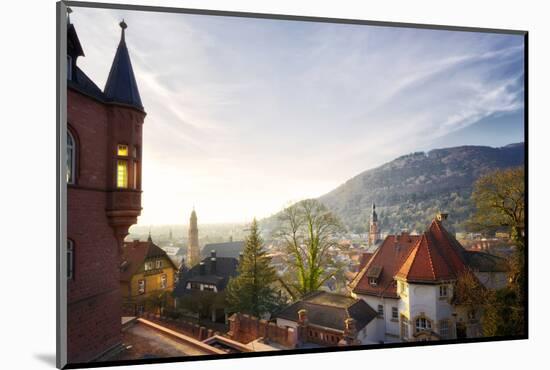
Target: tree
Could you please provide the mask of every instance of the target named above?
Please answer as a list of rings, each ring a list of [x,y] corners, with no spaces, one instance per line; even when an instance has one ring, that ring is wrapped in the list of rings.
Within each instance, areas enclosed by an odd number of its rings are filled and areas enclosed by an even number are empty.
[[[524,315],[525,311],[525,295],[524,291],[525,279],[525,183],[525,175],[523,166],[509,169],[492,171],[475,182],[472,198],[477,210],[467,223],[470,229],[487,233],[502,230],[508,231],[515,246],[515,251],[510,266],[510,281],[509,286],[489,294],[483,319],[484,334],[488,336],[513,335],[523,334],[525,327]]]
[[[525,176],[523,167],[518,167],[493,171],[481,177],[476,181],[472,195],[472,199],[476,207],[476,211],[467,224],[472,231],[491,232],[504,229],[508,231],[516,249],[512,263],[511,281],[518,292],[520,299],[523,295],[525,259],[525,206],[524,202],[525,194]]]
[[[293,298],[298,298],[317,290],[330,278],[335,274],[336,270],[328,273],[327,268],[333,264],[329,252],[332,247],[337,247],[337,240],[333,237],[344,229],[337,217],[330,212],[322,203],[313,199],[308,199],[297,203],[283,210],[279,218],[280,226],[276,233],[276,237],[280,238],[284,243],[289,255],[289,262],[293,268],[295,279],[291,281],[281,281],[288,292]]]
[[[263,247],[263,242],[258,229],[258,225],[256,219],[254,219],[251,226],[249,235],[245,238],[245,247],[242,259],[238,268],[238,275],[230,280],[227,289],[227,299],[230,309],[236,312],[241,312],[250,314],[259,317],[268,313],[271,313],[279,307],[280,303],[279,296],[273,285],[277,280],[276,272],[271,265],[271,259],[266,253]]]

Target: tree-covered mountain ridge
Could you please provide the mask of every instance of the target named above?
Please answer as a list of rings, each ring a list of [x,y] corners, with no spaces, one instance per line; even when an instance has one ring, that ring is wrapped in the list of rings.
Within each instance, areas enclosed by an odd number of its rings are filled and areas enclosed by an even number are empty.
[[[338,215],[348,230],[358,233],[367,232],[372,203],[376,204],[379,222],[383,233],[393,233],[405,230],[422,232],[438,212],[449,212],[447,227],[452,231],[464,231],[464,222],[473,214],[474,208],[470,198],[475,181],[481,176],[493,170],[520,166],[524,164],[525,143],[514,143],[502,147],[476,146],[462,146],[431,150],[427,152],[417,152],[401,156],[380,166],[360,173],[318,199],[332,211]],[[276,228],[278,213],[260,222],[265,231]]]
[[[449,228],[462,232],[464,221],[473,213],[473,206],[470,199],[473,185],[479,177],[493,170],[524,165],[524,143],[516,143],[497,148],[485,146],[463,146],[432,150],[428,152],[417,152],[402,156],[379,167],[362,172],[318,199],[339,216],[346,226],[352,231],[363,232],[367,231],[372,202],[375,202],[382,230],[386,232],[398,232],[405,229],[412,231],[422,231],[438,211],[449,212]]]

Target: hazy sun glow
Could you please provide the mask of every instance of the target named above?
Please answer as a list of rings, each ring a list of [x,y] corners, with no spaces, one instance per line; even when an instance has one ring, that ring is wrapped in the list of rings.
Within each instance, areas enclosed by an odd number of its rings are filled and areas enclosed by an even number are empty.
[[[523,41],[521,36],[283,21],[80,8],[74,7],[71,16],[86,55],[78,60],[78,64],[99,86],[103,88],[120,36],[119,22],[123,17],[127,24],[126,39],[147,117],[143,129],[142,162],[143,212],[138,224],[186,223],[194,205],[201,223],[228,222],[245,222],[273,214],[291,202],[324,194],[358,173],[409,152],[460,144],[504,145],[523,140]],[[119,184],[128,184],[128,168],[118,163]]]

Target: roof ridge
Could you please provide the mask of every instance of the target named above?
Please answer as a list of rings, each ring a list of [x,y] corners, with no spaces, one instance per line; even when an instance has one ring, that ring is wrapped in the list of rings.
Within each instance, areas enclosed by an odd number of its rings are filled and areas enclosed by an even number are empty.
[[[436,276],[434,268],[432,255],[431,240],[431,236],[428,236],[425,232],[424,236],[426,237],[426,246],[428,254],[428,258],[430,265],[433,278],[436,280]]]

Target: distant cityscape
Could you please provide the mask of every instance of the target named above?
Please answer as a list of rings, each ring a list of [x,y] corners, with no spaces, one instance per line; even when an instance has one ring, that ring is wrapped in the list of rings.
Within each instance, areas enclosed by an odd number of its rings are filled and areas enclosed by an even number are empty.
[[[322,197],[301,199],[278,210],[272,217],[240,223],[201,223],[201,207],[187,209],[176,224],[138,225],[143,210],[142,197],[147,151],[143,151],[143,125],[156,118],[147,116],[141,97],[126,38],[128,23],[120,21],[120,40],[103,90],[76,63],[85,54],[69,11],[67,17],[67,231],[66,254],[68,362],[74,364],[110,361],[357,346],[428,341],[454,343],[465,339],[522,337],[525,333],[525,193],[524,146],[522,142],[501,147],[465,146],[409,154],[359,174]]]

